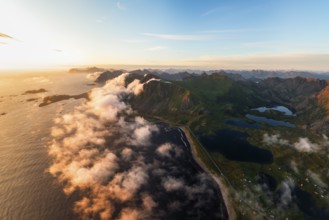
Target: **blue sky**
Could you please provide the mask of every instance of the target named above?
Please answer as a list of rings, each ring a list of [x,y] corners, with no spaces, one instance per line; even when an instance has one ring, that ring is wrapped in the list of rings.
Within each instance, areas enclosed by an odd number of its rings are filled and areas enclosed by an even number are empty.
[[[304,0],[216,0],[123,0],[119,1],[103,0],[28,0],[24,1],[16,0],[0,0],[0,32],[13,38],[0,36],[0,56],[4,58],[0,63],[0,68],[37,68],[70,66],[77,65],[123,64],[144,65],[170,65],[215,68],[250,69],[254,68],[275,69],[296,69],[329,70],[329,30],[328,26],[329,16],[329,1],[321,0],[308,1]]]

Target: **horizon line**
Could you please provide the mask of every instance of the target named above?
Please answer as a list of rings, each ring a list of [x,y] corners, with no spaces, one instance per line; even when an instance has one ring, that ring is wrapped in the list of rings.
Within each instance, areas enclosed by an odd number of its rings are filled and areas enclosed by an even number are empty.
[[[52,73],[65,72],[69,72],[70,69],[77,69],[98,68],[103,69],[106,71],[111,69],[116,70],[121,69],[129,71],[141,69],[141,70],[148,69],[153,69],[153,70],[157,69],[162,70],[171,69],[175,69],[203,71],[277,71],[288,72],[292,71],[299,72],[322,73],[329,74],[329,70],[311,69],[286,68],[228,68],[200,66],[184,65],[172,65],[168,64],[164,65],[154,65],[132,64],[92,64],[88,65],[71,65],[56,67],[51,67],[29,68],[23,69],[25,68],[17,69],[0,69],[0,74],[13,73],[38,73],[46,71]]]

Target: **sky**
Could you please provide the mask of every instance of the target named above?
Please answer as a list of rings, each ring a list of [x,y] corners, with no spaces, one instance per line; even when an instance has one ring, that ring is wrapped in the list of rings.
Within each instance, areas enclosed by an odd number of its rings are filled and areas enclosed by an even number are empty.
[[[285,69],[329,71],[329,30],[328,26],[329,16],[329,1],[325,0],[191,0],[29,0],[0,0],[0,70],[59,68],[76,66],[113,65],[178,66],[218,69]]]

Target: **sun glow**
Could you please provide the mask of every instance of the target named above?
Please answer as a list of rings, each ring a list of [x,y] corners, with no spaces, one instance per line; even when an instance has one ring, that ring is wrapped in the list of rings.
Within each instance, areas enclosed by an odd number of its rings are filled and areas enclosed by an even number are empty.
[[[65,42],[61,42],[61,39],[56,32],[57,31],[52,29],[50,24],[46,24],[41,21],[36,19],[38,17],[26,8],[24,8],[18,3],[7,1],[1,1],[0,14],[0,28],[0,68],[5,70],[8,69],[18,69],[31,68],[35,69],[42,68],[47,68],[60,65],[70,65],[83,62],[83,56],[71,48],[67,47]]]

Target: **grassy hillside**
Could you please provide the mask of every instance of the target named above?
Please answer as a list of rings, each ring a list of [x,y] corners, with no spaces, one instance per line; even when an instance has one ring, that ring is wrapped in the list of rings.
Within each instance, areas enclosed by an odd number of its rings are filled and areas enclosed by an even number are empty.
[[[328,140],[323,135],[329,135],[329,124],[327,120],[329,99],[327,95],[329,90],[325,81],[299,78],[291,79],[268,79],[257,83],[249,81],[235,81],[222,74],[215,74],[191,77],[182,81],[169,81],[155,80],[144,85],[144,92],[138,96],[131,98],[130,102],[133,108],[143,115],[160,118],[178,125],[184,125],[188,127],[198,140],[208,152],[211,158],[222,171],[229,183],[232,198],[240,219],[286,218],[318,218],[329,215],[325,210],[329,210],[329,175],[325,167],[328,167]],[[251,125],[256,125],[253,121],[245,117],[246,113],[277,120],[286,121],[296,125],[292,128],[279,126],[275,127],[261,122],[258,127],[241,127],[226,123],[228,119],[239,120]],[[261,113],[251,109],[259,106],[283,105],[296,111],[297,116],[288,116],[273,110]],[[317,150],[306,152],[299,152],[296,147],[303,144],[315,146]],[[288,188],[291,199],[288,206],[283,202],[283,198]],[[201,157],[211,167],[213,166],[206,157]]]
[[[200,102],[205,112],[202,118],[202,123],[196,122],[191,123],[192,129],[197,132],[206,132],[210,133],[222,127],[222,125],[227,118],[234,117],[242,118],[244,115],[250,108],[254,108],[258,106],[268,104],[268,101],[257,94],[256,88],[256,84],[252,82],[234,81],[226,76],[221,74],[213,74],[211,75],[206,75],[195,77],[175,83],[178,85],[190,91],[192,97]]]

